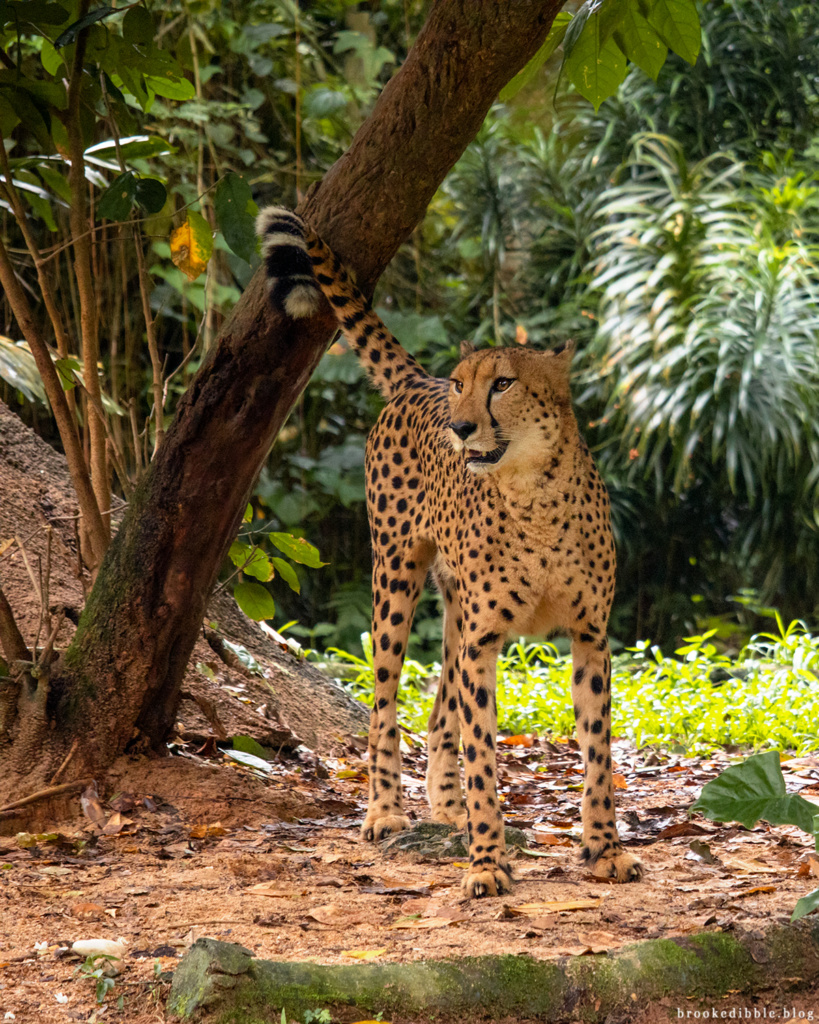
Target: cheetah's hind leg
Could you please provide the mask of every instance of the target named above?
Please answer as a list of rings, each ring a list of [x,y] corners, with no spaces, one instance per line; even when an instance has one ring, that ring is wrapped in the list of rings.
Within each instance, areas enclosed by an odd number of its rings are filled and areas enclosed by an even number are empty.
[[[460,604],[453,584],[439,579],[438,584],[444,600],[444,637],[441,675],[434,707],[428,725],[428,763],[426,786],[433,821],[454,825],[459,829],[466,829],[467,815],[462,792],[458,762],[458,751],[460,736],[457,695],[460,673],[458,653],[459,641],[458,621],[461,615]]]

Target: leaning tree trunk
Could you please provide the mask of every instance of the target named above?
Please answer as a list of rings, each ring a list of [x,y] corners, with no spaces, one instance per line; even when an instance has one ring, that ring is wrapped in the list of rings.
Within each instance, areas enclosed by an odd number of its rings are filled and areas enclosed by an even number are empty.
[[[294,323],[268,308],[263,280],[258,274],[240,301],[213,350],[179,404],[176,418],[134,497],[101,569],[71,646],[51,668],[50,679],[25,683],[19,692],[19,712],[0,757],[0,805],[5,791],[19,795],[21,773],[29,790],[43,784],[73,745],[74,753],[60,780],[67,781],[103,771],[139,730],[153,747],[160,750],[174,720],[182,677],[215,579],[237,530],[253,484],[274,439],[334,333],[335,323],[328,307],[307,322]],[[356,273],[359,285],[367,293],[417,223],[441,181],[475,135],[502,86],[537,52],[563,0],[524,0],[504,5],[492,0],[439,0],[401,69],[388,84],[349,149],[301,205],[302,213]]]

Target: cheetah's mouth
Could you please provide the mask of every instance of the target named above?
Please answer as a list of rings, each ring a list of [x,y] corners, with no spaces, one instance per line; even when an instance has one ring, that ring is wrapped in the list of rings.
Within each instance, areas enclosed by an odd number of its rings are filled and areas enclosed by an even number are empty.
[[[467,463],[475,465],[492,465],[497,463],[504,454],[507,449],[509,441],[503,443],[491,451],[485,452],[474,449],[466,449],[465,454]]]

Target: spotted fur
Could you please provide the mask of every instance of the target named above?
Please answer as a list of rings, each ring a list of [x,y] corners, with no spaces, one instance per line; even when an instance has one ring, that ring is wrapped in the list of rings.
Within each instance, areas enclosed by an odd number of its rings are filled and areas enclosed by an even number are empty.
[[[616,829],[610,751],[611,666],[606,631],[614,587],[615,560],[607,495],[572,413],[569,383],[570,348],[543,353],[524,348],[480,350],[463,358],[448,380],[431,378],[397,342],[357,290],[337,257],[293,213],[271,209],[262,212],[259,224],[275,302],[292,313],[309,287],[303,261],[287,264],[294,247],[310,258],[315,285],[328,299],[345,334],[388,403],[369,436],[366,453],[367,500],[373,548],[373,639],[376,685],[369,735],[370,795],[362,836],[374,840],[410,826],[402,806],[396,696],[413,614],[427,574],[431,572],[444,598],[444,637],[441,679],[429,724],[427,789],[433,819],[468,827],[470,861],[464,885],[470,896],[496,895],[509,889],[512,880],[496,786],[496,661],[506,639],[563,631],[571,637],[574,707],[585,770],[582,858],[601,876],[628,882],[642,877],[640,861],[623,849]],[[463,743],[466,791],[462,790],[457,757]],[[288,232],[297,223],[304,248]],[[312,291],[313,310],[318,309],[318,290]]]

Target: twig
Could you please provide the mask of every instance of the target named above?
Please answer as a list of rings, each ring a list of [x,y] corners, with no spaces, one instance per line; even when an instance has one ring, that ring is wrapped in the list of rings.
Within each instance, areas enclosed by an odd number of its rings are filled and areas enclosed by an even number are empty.
[[[49,784],[53,786],[57,779],[63,772],[75,754],[78,748],[79,742],[78,738],[75,738],[69,752],[52,777]]]
[[[5,813],[47,798],[76,789],[83,789],[93,781],[91,777],[71,782],[49,787],[29,795],[29,796],[0,807],[0,815]]]

